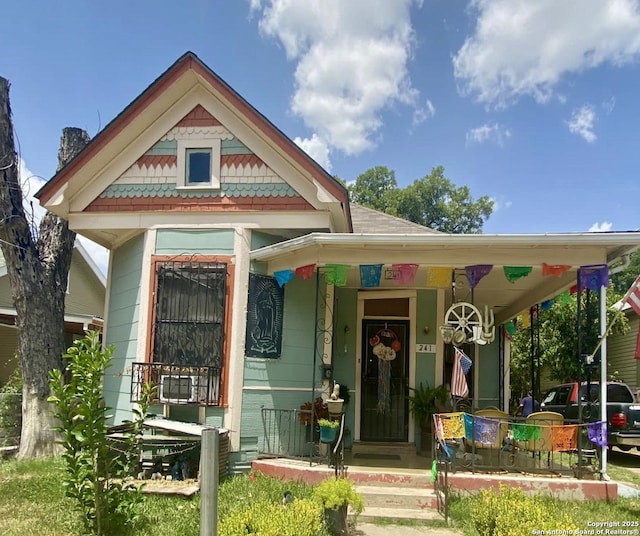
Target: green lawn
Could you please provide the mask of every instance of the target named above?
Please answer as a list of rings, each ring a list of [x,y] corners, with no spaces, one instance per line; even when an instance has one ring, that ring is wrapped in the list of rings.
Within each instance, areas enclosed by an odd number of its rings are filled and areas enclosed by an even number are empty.
[[[61,484],[64,468],[60,459],[22,462],[0,460],[0,536],[72,536],[82,534],[82,526],[74,502],[65,497]],[[192,498],[157,496],[148,496],[143,506],[142,520],[132,534],[136,536],[199,535],[199,495]],[[264,500],[279,503],[285,491],[289,491],[297,498],[308,498],[312,489],[302,484],[282,481],[257,475],[246,475],[228,479],[220,485],[218,511],[220,520],[238,505]],[[549,500],[553,506],[569,516],[578,528],[588,528],[588,522],[615,522],[640,520],[640,498],[626,499],[621,498],[614,502],[569,502]],[[615,455],[610,458],[609,473],[615,479],[640,487],[640,476],[630,471],[627,466],[634,461]],[[455,524],[469,536],[477,534],[470,523],[469,512],[470,499],[457,499],[452,506],[451,514]]]

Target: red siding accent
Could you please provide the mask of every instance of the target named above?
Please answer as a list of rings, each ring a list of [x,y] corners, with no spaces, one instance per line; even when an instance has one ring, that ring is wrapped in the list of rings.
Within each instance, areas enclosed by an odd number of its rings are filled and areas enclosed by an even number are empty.
[[[165,165],[172,166],[177,165],[177,155],[142,155],[136,162],[139,167],[146,166],[147,168],[156,167],[161,167]]]
[[[206,110],[200,105],[198,105],[174,126],[181,127],[198,126],[202,127],[207,126],[218,126],[222,124]]]
[[[251,167],[264,165],[264,163],[257,155],[253,154],[232,154],[228,155],[221,155],[221,166],[224,165],[231,166],[229,165],[242,166],[250,165]]]
[[[136,212],[153,211],[187,212],[194,211],[198,212],[219,211],[297,211],[314,209],[303,197],[240,197],[236,198],[222,197],[184,198],[169,197],[111,198],[96,198],[83,212],[125,212],[132,211]]]

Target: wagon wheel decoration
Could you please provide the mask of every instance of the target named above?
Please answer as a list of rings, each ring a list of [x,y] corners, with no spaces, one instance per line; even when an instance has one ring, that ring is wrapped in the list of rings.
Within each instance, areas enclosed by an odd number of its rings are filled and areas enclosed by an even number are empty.
[[[447,311],[445,315],[445,325],[453,329],[452,340],[453,344],[458,346],[473,338],[473,327],[480,328],[483,326],[481,313],[474,305],[467,302],[460,302],[452,305]]]

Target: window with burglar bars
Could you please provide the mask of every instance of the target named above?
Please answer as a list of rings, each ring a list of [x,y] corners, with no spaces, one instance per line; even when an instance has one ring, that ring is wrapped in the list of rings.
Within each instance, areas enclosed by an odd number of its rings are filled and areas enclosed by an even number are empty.
[[[184,366],[204,366],[215,367],[219,372],[222,367],[224,355],[225,323],[225,310],[227,283],[227,263],[209,262],[162,261],[156,263],[156,288],[155,315],[153,327],[153,337],[152,362]]]

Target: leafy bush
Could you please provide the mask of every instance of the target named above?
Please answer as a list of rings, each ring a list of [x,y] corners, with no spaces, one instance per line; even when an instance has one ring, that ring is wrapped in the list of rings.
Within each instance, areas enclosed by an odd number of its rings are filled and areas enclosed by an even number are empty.
[[[357,514],[361,513],[363,509],[363,501],[361,496],[355,489],[350,481],[344,478],[330,478],[323,481],[313,490],[312,497],[327,509],[339,508],[344,505],[351,506],[352,510]]]
[[[7,381],[7,383],[0,388],[0,432],[4,429],[5,439],[0,433],[0,445],[17,444],[19,439],[22,421],[21,406],[22,384],[23,385],[21,369],[19,365],[19,360],[16,355],[16,360],[18,365]]]
[[[536,529],[547,533],[551,530],[568,530],[572,533],[578,527],[567,515],[561,515],[553,499],[540,496],[530,497],[525,495],[521,489],[500,485],[499,491],[488,489],[483,490],[472,498],[470,510],[471,518],[474,527],[480,536],[519,536],[523,534],[533,534]]]
[[[109,408],[104,404],[102,383],[105,370],[110,364],[113,348],[102,349],[98,331],[93,331],[74,343],[63,357],[69,361],[64,379],[61,370],[50,371],[51,395],[48,400],[56,406],[57,411],[55,415],[62,425],[56,429],[64,436],[61,442],[64,448],[63,458],[66,464],[66,475],[63,481],[67,496],[75,499],[82,512],[86,531],[98,535],[123,533],[123,528],[131,527],[138,518],[137,508],[143,499],[140,489],[125,479],[135,472],[138,456],[142,422],[146,413],[152,393],[146,388],[139,408],[134,408],[135,421],[129,423],[130,431],[122,446],[124,457],[113,456],[107,439],[108,431]]]
[[[323,534],[322,511],[321,507],[316,503],[307,499],[295,499],[291,502],[283,504],[264,501],[254,502],[246,506],[237,508],[218,523],[218,536],[242,536],[255,534],[262,536],[316,536]]]

